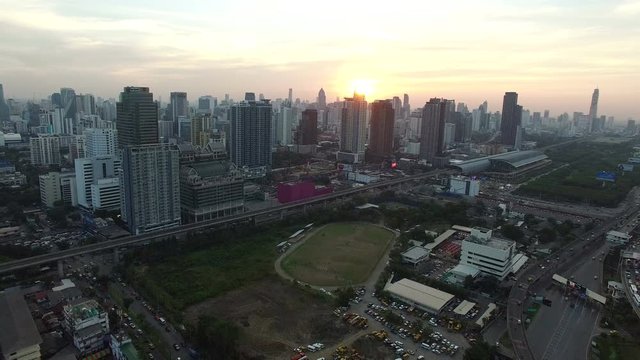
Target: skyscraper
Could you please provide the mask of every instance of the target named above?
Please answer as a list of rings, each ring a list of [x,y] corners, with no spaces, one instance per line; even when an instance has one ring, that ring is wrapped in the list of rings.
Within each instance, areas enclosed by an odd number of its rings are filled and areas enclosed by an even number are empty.
[[[444,149],[444,131],[448,108],[448,99],[431,98],[423,107],[420,144],[420,158],[425,159],[430,162],[434,163],[435,158],[441,155]]]
[[[325,92],[322,87],[319,91],[318,96],[318,101],[317,99],[319,109],[325,109],[326,107],[326,96]]]
[[[401,119],[403,116],[403,107],[402,102],[399,97],[395,96],[394,95],[392,102],[393,109],[395,114],[394,117],[396,119]]]
[[[589,114],[590,121],[598,117],[597,113],[598,111],[599,90],[597,87],[593,92],[591,102]]]
[[[291,106],[293,102],[293,97],[292,88],[289,88],[288,93],[288,102],[289,106]]]
[[[213,112],[217,106],[217,98],[208,95],[204,96],[201,96],[198,100],[198,108],[197,112],[203,114],[213,114]]]
[[[78,159],[74,161],[75,170],[78,204],[88,209],[96,208],[109,209],[116,209],[120,208],[121,202],[121,194],[119,174],[121,169],[121,163],[119,158],[114,155],[108,155],[104,156],[96,156]]]
[[[9,107],[6,102],[4,97],[3,86],[4,85],[0,84],[0,122],[3,121],[10,121],[10,111]]]
[[[60,151],[60,135],[40,134],[39,136],[30,138],[30,148],[31,164],[35,166],[52,165],[60,165],[62,159]]]
[[[402,104],[403,110],[403,118],[408,119],[411,113],[411,110],[409,102],[409,98],[408,94],[404,94],[403,97],[403,106]]]
[[[367,161],[371,160],[374,161],[382,160],[393,155],[393,136],[394,130],[395,114],[391,100],[376,100],[371,106],[370,131],[370,136],[368,144]]]
[[[104,129],[91,128],[85,129],[84,133],[85,137],[86,157],[92,157],[110,155],[116,155],[116,151],[118,147],[117,140],[117,130],[113,129]]]
[[[124,149],[122,157],[122,200],[121,207],[122,217],[132,234],[139,234],[180,225],[180,219],[179,152],[176,148],[166,145],[153,144],[138,146],[128,146]]]
[[[71,88],[61,88],[60,90],[61,102],[60,107],[64,110],[63,115],[63,119],[70,119],[75,120],[77,112],[76,95],[75,90]]]
[[[174,126],[174,134],[177,134],[179,138],[184,136],[181,130],[180,125],[180,119],[188,118],[189,114],[189,105],[186,92],[170,92],[170,101],[167,108],[166,119],[167,120],[172,122]]]
[[[272,106],[269,100],[262,101],[244,101],[231,106],[229,111],[230,127],[230,145],[231,159],[238,167],[242,167],[246,166],[250,168],[259,167],[263,167],[270,168],[272,163],[271,150],[272,112]]]
[[[317,136],[318,110],[314,109],[307,109],[302,112],[302,115],[297,134],[297,145],[313,145],[317,144]]]
[[[522,107],[517,104],[518,98],[518,94],[515,92],[506,92],[503,99],[502,117],[500,127],[501,130],[502,144],[510,146],[516,147],[516,139],[518,136],[518,132],[521,131],[521,121]]]
[[[148,87],[125,87],[123,92],[120,95],[120,100],[117,104],[117,120],[116,125],[118,132],[118,146],[123,147],[131,145],[135,145],[154,144],[158,143],[158,107],[157,103],[153,101],[153,96]]]
[[[337,155],[338,159],[353,163],[362,162],[365,149],[366,135],[367,103],[363,94],[354,93],[353,98],[345,98],[341,112],[340,150]]]

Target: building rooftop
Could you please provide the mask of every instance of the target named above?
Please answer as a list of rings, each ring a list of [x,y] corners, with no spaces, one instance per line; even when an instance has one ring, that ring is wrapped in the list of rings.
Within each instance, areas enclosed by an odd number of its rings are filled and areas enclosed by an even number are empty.
[[[385,290],[393,294],[428,308],[439,311],[450,301],[454,298],[454,295],[445,292],[419,283],[405,278],[391,284],[387,284]]]
[[[69,288],[75,287],[75,285],[70,279],[66,279],[66,278],[61,280],[61,285],[57,286],[52,288],[52,291],[61,291],[66,289]]]
[[[403,253],[401,254],[402,256],[403,257],[413,261],[417,261],[424,257],[429,255],[430,251],[420,246],[413,246]]]
[[[471,276],[475,278],[475,277],[479,275],[480,271],[479,269],[473,266],[466,264],[458,264],[448,272],[453,273],[462,276]]]
[[[88,319],[99,315],[103,311],[99,305],[96,300],[91,299],[89,300],[84,300],[72,305],[65,306],[64,311],[72,317],[74,321],[80,321]]]
[[[628,233],[612,230],[608,232],[607,235],[611,235],[616,237],[627,238],[631,238],[631,234],[630,236]]]
[[[7,355],[28,347],[41,344],[42,340],[37,329],[26,302],[23,297],[21,291],[12,291],[10,292],[0,292],[0,322],[1,326],[0,333],[0,346],[2,353]]]
[[[425,244],[424,246],[427,250],[431,251],[441,244],[443,242],[456,233],[456,230],[450,229],[449,229],[434,239],[434,242]]]
[[[476,304],[477,303],[470,302],[466,300],[464,300],[454,309],[454,313],[465,316]]]
[[[496,249],[504,250],[508,249],[514,245],[514,241],[499,238],[493,237],[486,243],[486,245]]]

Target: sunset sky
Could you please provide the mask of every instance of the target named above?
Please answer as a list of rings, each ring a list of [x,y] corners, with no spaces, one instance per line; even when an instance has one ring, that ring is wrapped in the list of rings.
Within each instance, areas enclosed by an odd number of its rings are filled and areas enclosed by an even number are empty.
[[[115,97],[127,85],[149,86],[156,96],[166,101],[170,91],[187,91],[191,102],[208,93],[221,99],[226,92],[238,100],[246,90],[264,94],[268,98],[286,97],[288,88],[294,88],[294,96],[314,101],[320,86],[325,88],[329,100],[351,94],[355,80],[364,80],[373,87],[369,100],[409,94],[413,108],[420,106],[430,97],[454,98],[474,108],[487,98],[491,111],[500,110],[504,91],[518,91],[521,105],[533,111],[550,109],[553,116],[561,112],[588,111],[592,89],[600,87],[599,114],[615,115],[618,121],[640,117],[640,1],[609,0],[525,1],[518,0],[406,1],[237,1],[162,1],[158,0],[62,1],[0,0],[0,83],[4,84],[5,96],[18,98],[45,97],[61,87],[71,87],[80,93],[89,93],[104,97]]]

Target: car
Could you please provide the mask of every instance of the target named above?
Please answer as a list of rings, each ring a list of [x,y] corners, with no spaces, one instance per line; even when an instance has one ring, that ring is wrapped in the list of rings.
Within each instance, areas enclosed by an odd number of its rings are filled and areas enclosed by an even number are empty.
[[[147,354],[149,359],[153,360],[154,358],[153,354],[151,353],[149,353]]]
[[[594,275],[594,280],[597,280],[598,279],[598,275]]]
[[[173,344],[173,348],[177,351],[181,350],[180,349],[180,345],[178,344]]]

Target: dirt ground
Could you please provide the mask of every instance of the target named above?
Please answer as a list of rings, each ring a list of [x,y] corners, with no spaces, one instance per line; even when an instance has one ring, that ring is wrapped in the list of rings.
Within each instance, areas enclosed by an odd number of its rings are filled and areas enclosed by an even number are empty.
[[[321,342],[328,346],[335,344],[346,335],[355,330],[346,326],[341,320],[332,313],[333,308],[330,304],[276,278],[262,281],[190,307],[185,312],[186,322],[195,323],[199,314],[211,314],[216,317],[235,323],[242,331],[243,335],[240,343],[241,351],[252,356],[262,355],[265,359],[287,359],[294,354],[291,350],[298,346]]]
[[[355,349],[367,359],[392,359],[392,360],[397,358],[391,348],[385,346],[383,342],[380,341],[367,336],[363,336],[356,340],[351,346]]]

